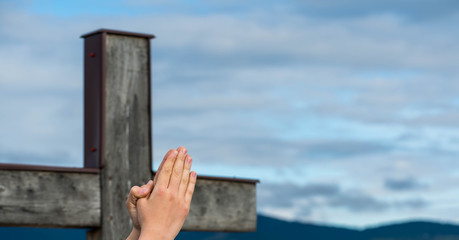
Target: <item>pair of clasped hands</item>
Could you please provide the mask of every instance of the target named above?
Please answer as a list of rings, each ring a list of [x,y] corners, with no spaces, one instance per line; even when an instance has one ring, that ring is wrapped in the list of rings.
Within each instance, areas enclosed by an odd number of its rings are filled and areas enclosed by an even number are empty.
[[[142,186],[135,186],[131,188],[126,204],[133,223],[133,228],[127,240],[146,240],[173,240],[178,234],[183,225],[188,214],[197,178],[196,172],[190,172],[192,162],[192,158],[188,154],[187,149],[182,146],[177,149],[171,149],[165,156],[153,180]]]

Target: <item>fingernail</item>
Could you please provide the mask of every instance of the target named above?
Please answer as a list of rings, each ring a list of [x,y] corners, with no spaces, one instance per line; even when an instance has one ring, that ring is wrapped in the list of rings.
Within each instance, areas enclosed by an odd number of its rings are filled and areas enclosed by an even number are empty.
[[[143,194],[147,193],[148,189],[144,188],[141,188],[140,193]]]
[[[192,158],[188,156],[186,160],[187,164],[191,164]]]
[[[193,178],[196,178],[197,177],[197,173],[196,172],[192,172],[191,174]]]
[[[187,152],[188,151],[184,148],[182,148],[181,151],[182,154],[186,154]]]
[[[147,184],[148,185],[154,182],[151,180],[149,180]]]

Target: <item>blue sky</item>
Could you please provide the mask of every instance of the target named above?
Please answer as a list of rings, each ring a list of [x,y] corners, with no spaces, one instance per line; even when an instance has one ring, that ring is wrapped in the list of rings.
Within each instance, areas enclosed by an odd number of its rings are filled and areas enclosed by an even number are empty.
[[[357,0],[337,1],[198,1],[23,1],[0,1],[0,107],[1,115],[0,162],[71,166],[82,166],[83,116],[83,41],[79,36],[102,27],[157,35],[152,44],[154,169],[168,149],[182,145],[187,146],[194,159],[194,168],[199,174],[258,178],[262,182],[258,187],[258,212],[290,220],[361,227],[395,221],[422,219],[455,222],[459,206],[457,146],[459,142],[459,105],[458,34],[454,23],[459,20],[458,1],[365,1]]]

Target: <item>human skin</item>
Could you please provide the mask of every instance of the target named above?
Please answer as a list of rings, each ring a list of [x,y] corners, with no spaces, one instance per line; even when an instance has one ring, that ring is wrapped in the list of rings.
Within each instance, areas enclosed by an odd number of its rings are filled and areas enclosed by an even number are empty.
[[[171,149],[165,156],[155,176],[154,180],[140,187],[136,186],[132,187],[126,204],[133,221],[133,230],[127,239],[131,240],[136,239],[171,240],[175,238],[179,232],[189,212],[189,209],[196,182],[196,172],[190,172],[192,159],[187,153],[186,148],[180,146],[177,150]]]
[[[138,219],[137,208],[137,199],[144,198],[148,196],[152,190],[154,186],[154,184],[157,180],[158,176],[167,157],[171,154],[173,150],[169,150],[164,157],[153,180],[151,180],[147,183],[141,186],[142,187],[137,186],[133,186],[130,191],[128,198],[126,202],[126,206],[130,215],[133,224],[133,228],[130,234],[127,238],[127,240],[137,240],[140,235],[140,224]]]
[[[126,202],[126,205],[128,209],[128,211],[131,217],[133,225],[133,228],[130,234],[127,238],[127,240],[136,240],[139,238],[140,234],[140,224],[138,218],[137,209],[136,204],[137,206],[137,201],[138,199],[147,197],[150,193],[153,188],[154,183],[151,179],[147,184],[141,186],[141,187],[137,186],[133,186],[130,191],[129,196]]]

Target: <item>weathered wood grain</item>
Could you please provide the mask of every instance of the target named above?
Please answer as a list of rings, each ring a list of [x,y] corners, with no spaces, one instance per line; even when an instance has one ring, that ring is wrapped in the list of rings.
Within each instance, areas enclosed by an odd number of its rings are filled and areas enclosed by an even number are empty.
[[[189,214],[183,227],[184,231],[226,231],[237,232],[256,231],[256,183],[245,183],[229,181],[201,179],[198,179]]]
[[[13,226],[56,227],[96,227],[100,225],[100,188],[99,175],[91,173],[73,173],[51,172],[0,170],[0,225]]]
[[[101,172],[102,200],[102,231],[101,236],[103,240],[125,239],[132,227],[128,213],[125,209],[125,201],[132,185],[140,185],[145,183],[152,177],[151,168],[151,127],[149,67],[149,39],[137,37],[107,34],[105,43],[106,75],[105,84],[103,88],[105,92],[103,119],[104,125],[103,137],[104,141],[103,152],[104,166]]]
[[[101,203],[99,175],[94,173],[73,173],[38,171],[0,170],[0,225],[11,226],[58,227],[73,227],[96,228],[101,227]],[[182,230],[191,231],[254,231],[256,227],[256,215],[255,198],[256,187],[255,183],[235,182],[231,179],[225,180],[219,180],[199,178],[195,190],[189,215]],[[121,214],[125,213],[124,220],[127,227],[127,234],[130,230],[129,217],[124,204],[128,190],[118,190],[116,194],[120,195],[116,201],[122,206],[116,211]],[[96,229],[88,234],[88,239],[100,239],[101,232]],[[113,239],[118,239],[127,236],[120,236]]]

